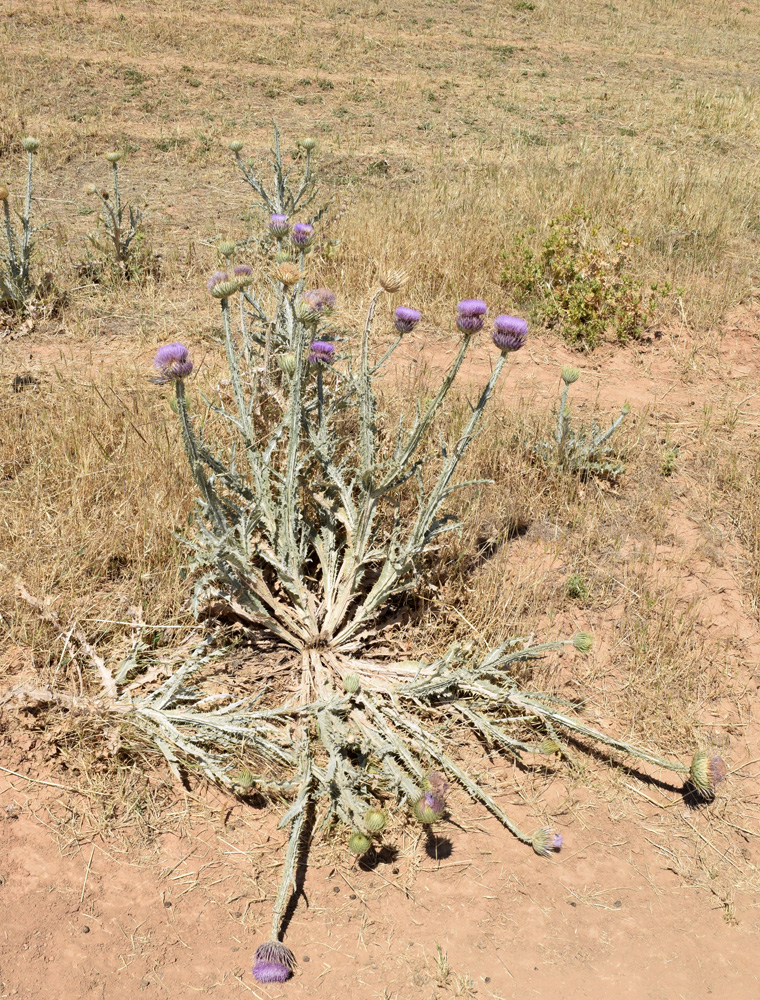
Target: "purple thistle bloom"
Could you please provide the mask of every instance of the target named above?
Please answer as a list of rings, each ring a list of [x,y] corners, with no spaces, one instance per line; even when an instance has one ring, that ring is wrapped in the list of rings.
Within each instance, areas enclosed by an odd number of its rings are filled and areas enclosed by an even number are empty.
[[[187,376],[193,371],[193,363],[188,354],[188,350],[183,344],[177,342],[164,345],[157,350],[153,363],[159,374],[151,380],[156,384],[164,384]]]
[[[399,306],[395,311],[395,328],[399,334],[405,334],[411,332],[420,320],[421,316],[420,312],[412,308],[404,306]]]
[[[261,983],[276,982],[285,982],[291,975],[295,962],[295,958],[292,952],[284,945],[277,941],[264,943],[258,947],[255,954],[255,961],[252,971],[255,978]]]
[[[271,214],[269,221],[269,229],[272,234],[277,237],[281,237],[287,235],[289,228],[288,216],[281,214]]]
[[[212,292],[215,287],[222,282],[225,282],[229,280],[229,276],[227,272],[223,271],[216,271],[208,278],[206,285],[208,291]]]
[[[327,288],[316,288],[304,292],[301,297],[313,311],[319,314],[329,314],[335,307],[337,300],[336,294],[331,290]]]
[[[236,265],[233,269],[233,275],[237,277],[253,277],[253,269],[250,265],[244,264]]]
[[[300,248],[306,248],[311,244],[313,235],[313,228],[310,224],[302,223],[296,223],[292,229],[291,237],[294,244]]]
[[[324,341],[313,341],[310,346],[309,361],[312,364],[322,363],[329,364],[334,360],[335,347],[332,343]]]
[[[474,299],[467,299],[459,302],[457,306],[458,313],[462,316],[478,317],[486,314],[488,308],[484,300]]]
[[[487,311],[487,305],[483,300],[475,299],[467,299],[459,302],[457,306],[458,315],[456,321],[458,327],[464,334],[471,334],[479,331],[483,328],[484,321],[483,317]]]
[[[509,352],[516,351],[523,347],[526,341],[528,332],[528,325],[526,321],[517,317],[506,315],[500,315],[495,318],[492,336],[494,344],[503,352]]]

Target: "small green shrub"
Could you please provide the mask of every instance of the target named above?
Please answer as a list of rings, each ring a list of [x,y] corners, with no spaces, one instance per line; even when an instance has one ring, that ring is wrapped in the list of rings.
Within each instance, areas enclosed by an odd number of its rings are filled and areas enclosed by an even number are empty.
[[[609,332],[620,343],[639,338],[653,321],[658,305],[660,292],[668,294],[670,287],[652,285],[647,293],[629,270],[628,251],[632,244],[630,234],[621,229],[611,247],[603,247],[599,240],[599,226],[592,224],[588,211],[576,209],[550,221],[548,234],[537,252],[527,241],[526,235],[519,234],[505,256],[507,265],[502,274],[502,283],[510,287],[517,298],[533,305],[534,319],[551,328],[558,328],[566,342],[580,349],[592,351]]]

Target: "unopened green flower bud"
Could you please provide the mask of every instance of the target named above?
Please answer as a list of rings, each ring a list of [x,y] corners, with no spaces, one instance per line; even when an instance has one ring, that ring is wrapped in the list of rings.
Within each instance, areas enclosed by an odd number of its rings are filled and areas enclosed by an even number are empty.
[[[385,812],[381,809],[371,808],[365,813],[364,821],[368,830],[372,833],[379,833],[383,831],[386,825],[387,819]]]
[[[580,376],[580,372],[578,369],[571,366],[564,366],[561,371],[561,377],[564,383],[567,385],[573,384]]]
[[[105,154],[106,159],[113,164],[119,162],[123,156],[123,152],[115,150],[116,151],[110,151]]]
[[[234,153],[239,153],[242,149],[244,145],[243,141],[238,140],[234,140],[229,143],[229,149]]]
[[[5,201],[9,196],[9,192],[8,188],[4,185],[0,184],[0,201]]]
[[[350,852],[358,856],[365,854],[369,849],[371,845],[371,841],[366,835],[358,831],[352,832],[348,845]]]
[[[252,772],[247,767],[243,766],[238,774],[232,776],[235,785],[241,792],[246,792],[254,786],[255,782],[255,778]]]
[[[316,140],[311,137],[307,137],[300,140],[300,144],[303,149],[310,151],[314,149],[316,145]]]
[[[40,143],[39,139],[30,136],[22,139],[22,147],[26,152],[35,153],[39,149]]]
[[[218,247],[219,251],[223,256],[228,258],[233,256],[235,252],[236,247],[234,243],[229,241],[222,241]]]
[[[589,633],[579,632],[572,638],[573,645],[576,650],[584,654],[590,652],[593,646],[593,638]]]
[[[275,257],[275,262],[279,264],[280,263],[287,262],[291,260],[291,254],[287,251],[278,251]]]
[[[542,740],[539,748],[542,753],[550,755],[557,753],[562,749],[556,740],[549,738]]]
[[[630,405],[627,401],[623,406],[621,410],[622,415],[627,415],[630,411]]]
[[[294,353],[290,353],[281,355],[276,358],[276,364],[283,372],[290,376],[294,374],[296,366],[296,357]]]
[[[308,326],[315,325],[319,320],[320,316],[319,312],[315,310],[306,302],[302,299],[299,299],[295,307],[295,313],[297,318],[303,323]]]
[[[360,681],[358,676],[354,673],[347,673],[343,679],[343,684],[345,692],[349,694],[354,694],[358,692],[360,687]],[[295,357],[293,354],[293,365],[295,368]]]
[[[239,291],[239,286],[237,281],[229,280],[220,282],[211,289],[211,294],[215,297],[221,299],[227,298]]]

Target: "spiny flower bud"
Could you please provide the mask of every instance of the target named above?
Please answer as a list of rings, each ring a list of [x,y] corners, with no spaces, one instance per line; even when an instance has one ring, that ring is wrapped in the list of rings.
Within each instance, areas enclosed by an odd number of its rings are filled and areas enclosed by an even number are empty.
[[[535,853],[543,857],[550,857],[553,851],[559,852],[563,843],[563,836],[547,828],[540,828],[532,835],[531,844]]]
[[[252,772],[247,767],[243,766],[238,774],[232,776],[235,786],[244,792],[246,792],[255,785],[255,778]]]
[[[296,303],[295,308],[295,315],[299,321],[308,326],[316,325],[319,320],[319,313],[316,311],[301,297]]]
[[[236,247],[234,243],[229,241],[222,241],[218,247],[219,251],[224,257],[229,258],[233,256],[235,252]]]
[[[307,223],[296,223],[293,227],[291,233],[291,238],[294,245],[300,249],[306,249],[311,246],[313,239],[313,227]]]
[[[235,265],[232,272],[240,289],[241,288],[246,287],[252,283],[253,279],[253,270],[251,266],[246,264]]]
[[[90,183],[86,185],[84,190],[86,194],[91,196],[97,194],[97,188],[94,184]]]
[[[270,233],[279,238],[285,236],[289,231],[289,223],[287,215],[275,213],[275,214],[270,215],[269,224]]]
[[[158,375],[150,380],[155,384],[164,384],[187,376],[193,371],[193,363],[188,354],[188,350],[183,344],[176,342],[161,346],[154,357],[153,363]]]
[[[385,812],[383,810],[375,808],[370,808],[365,814],[364,821],[367,828],[371,833],[379,833],[383,831],[386,825],[387,819]]]
[[[286,286],[293,286],[302,278],[302,274],[298,266],[292,262],[285,261],[279,264],[276,274],[279,280]]]
[[[105,154],[105,158],[111,163],[116,163],[120,161],[123,156],[123,152],[114,150],[115,151],[110,151]]]
[[[229,149],[234,153],[239,153],[242,149],[244,145],[243,141],[238,140],[234,140],[229,143]]]
[[[290,252],[286,250],[279,250],[275,255],[275,262],[279,264],[285,262],[292,261],[292,258]]]
[[[276,364],[283,372],[290,376],[294,374],[296,366],[296,357],[294,353],[290,353],[281,355],[276,358]]]
[[[630,411],[630,405],[627,401],[620,410],[623,415],[627,415]]]
[[[399,291],[408,281],[408,274],[406,270],[402,269],[395,269],[388,272],[381,272],[378,279],[381,288],[389,294],[393,294]]]
[[[349,694],[354,694],[358,692],[360,687],[360,681],[358,676],[354,673],[347,673],[343,679],[343,684],[345,692]]]
[[[40,144],[39,139],[29,136],[22,139],[22,147],[26,152],[33,153],[38,151]]]
[[[415,327],[421,318],[420,312],[412,308],[404,306],[400,306],[396,308],[394,315],[394,324],[396,329],[399,334],[405,334],[411,332]]]
[[[370,839],[364,834],[359,831],[354,831],[349,840],[348,846],[350,851],[357,856],[365,854],[369,849],[371,845]]]
[[[579,370],[571,366],[564,366],[561,371],[561,378],[566,385],[570,385],[577,381],[581,374]]]
[[[228,298],[239,291],[240,286],[237,280],[227,280],[216,283],[211,290],[211,294],[218,299],[224,299]]]
[[[457,317],[456,322],[459,329],[467,335],[469,335],[482,329],[484,321],[483,317],[487,311],[487,306],[484,301],[476,299],[467,299],[459,302],[457,306]]]
[[[560,745],[555,739],[547,738],[542,741],[539,747],[540,751],[545,754],[552,755],[558,753],[561,749]]]
[[[528,325],[526,321],[520,318],[507,315],[500,315],[495,318],[492,336],[494,344],[504,353],[517,351],[523,347],[526,341],[528,333]]]
[[[260,983],[283,982],[290,978],[295,964],[295,958],[292,952],[280,942],[272,941],[261,945],[257,948],[254,959],[253,975]]]
[[[5,201],[9,196],[9,192],[8,188],[4,185],[0,184],[0,201]]]
[[[300,140],[300,144],[303,149],[310,151],[314,149],[316,145],[316,139],[309,137],[307,137]]]
[[[417,820],[424,825],[430,825],[438,821],[443,817],[446,808],[445,801],[437,796],[432,791],[426,793],[413,804],[413,812]]]
[[[695,789],[704,797],[710,797],[714,794],[716,786],[722,782],[727,777],[727,768],[724,759],[716,754],[712,755],[705,751],[699,751],[694,754],[690,769],[690,780]]]
[[[575,649],[583,654],[590,652],[593,646],[593,637],[589,633],[579,632],[573,638],[572,642]]]

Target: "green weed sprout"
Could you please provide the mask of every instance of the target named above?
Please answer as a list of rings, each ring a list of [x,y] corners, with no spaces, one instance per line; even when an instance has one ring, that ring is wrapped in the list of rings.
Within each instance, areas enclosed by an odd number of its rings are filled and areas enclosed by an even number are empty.
[[[614,457],[614,450],[608,442],[619,428],[630,411],[628,402],[622,407],[619,415],[607,429],[600,429],[593,421],[590,425],[572,424],[571,411],[568,401],[569,386],[579,378],[580,373],[577,369],[567,366],[562,369],[561,374],[563,385],[557,413],[556,433],[553,439],[539,442],[534,448],[534,453],[545,466],[585,476],[593,475],[613,480],[618,479],[625,471],[625,465]]]
[[[15,310],[23,309],[36,294],[36,289],[31,276],[31,268],[34,251],[33,235],[43,227],[33,228],[31,222],[34,157],[39,148],[39,140],[32,137],[25,137],[22,141],[22,147],[27,155],[27,180],[23,211],[17,214],[21,229],[19,234],[11,218],[10,201],[10,193],[6,185],[0,185],[0,199],[2,205],[5,238],[8,249],[4,252],[0,252],[0,303]]]
[[[143,213],[131,204],[124,204],[121,197],[118,164],[124,154],[117,150],[104,154],[112,167],[113,194],[99,189],[93,184],[86,185],[86,193],[97,197],[101,206],[97,232],[88,235],[87,239],[99,254],[99,266],[107,267],[117,280],[131,280],[142,277],[156,265],[153,256],[147,247],[143,222]]]

